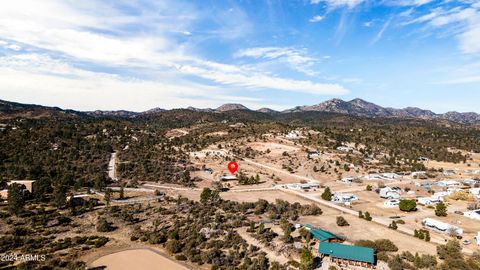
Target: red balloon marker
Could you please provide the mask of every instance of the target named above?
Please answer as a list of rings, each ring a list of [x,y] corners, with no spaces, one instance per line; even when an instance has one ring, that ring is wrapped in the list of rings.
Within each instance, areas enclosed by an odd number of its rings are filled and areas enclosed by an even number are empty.
[[[228,170],[233,174],[235,174],[235,172],[236,172],[238,168],[238,164],[234,161],[230,161],[232,162],[229,162],[227,166],[228,166]]]

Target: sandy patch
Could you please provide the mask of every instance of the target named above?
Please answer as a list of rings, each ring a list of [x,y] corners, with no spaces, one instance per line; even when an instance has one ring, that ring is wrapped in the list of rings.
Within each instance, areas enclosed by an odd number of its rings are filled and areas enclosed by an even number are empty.
[[[149,249],[133,249],[118,252],[104,256],[94,261],[92,264],[93,267],[107,266],[105,269],[124,270],[136,269],[149,270],[162,270],[166,269],[179,270],[189,270],[187,268],[174,261],[173,261],[154,251]]]

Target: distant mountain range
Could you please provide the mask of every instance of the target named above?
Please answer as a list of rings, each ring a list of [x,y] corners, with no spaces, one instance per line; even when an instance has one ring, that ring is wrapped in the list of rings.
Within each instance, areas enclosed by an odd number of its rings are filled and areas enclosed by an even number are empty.
[[[283,114],[307,112],[311,111],[332,113],[371,118],[405,118],[429,120],[445,120],[458,123],[480,125],[480,114],[472,112],[461,113],[457,112],[449,112],[442,114],[437,114],[431,111],[413,107],[409,107],[402,109],[383,107],[367,101],[358,98],[349,101],[345,101],[340,99],[332,99],[315,105],[305,106],[299,106],[279,112],[268,108],[262,108],[255,111],[267,114]],[[143,112],[134,112],[122,110],[114,111],[91,111],[83,112],[71,110],[65,110],[55,107],[49,107],[37,105],[24,104],[0,100],[0,117],[46,117],[60,114],[69,115],[85,115],[93,117],[117,117],[130,118],[145,115],[152,115],[164,112],[165,110],[160,108],[156,108]],[[239,110],[242,111],[253,111],[241,104],[228,103],[221,106],[215,109],[208,108],[202,109],[191,107],[185,109],[197,112],[220,113]]]

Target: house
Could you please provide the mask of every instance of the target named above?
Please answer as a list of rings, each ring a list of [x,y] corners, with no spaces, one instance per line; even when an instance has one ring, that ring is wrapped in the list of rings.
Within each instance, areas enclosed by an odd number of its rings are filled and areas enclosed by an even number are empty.
[[[358,197],[352,194],[346,193],[337,193],[333,194],[331,201],[335,202],[350,203],[354,201],[358,200]]]
[[[352,147],[344,146],[340,146],[336,148],[338,150],[344,152],[349,152],[353,151],[353,148]]]
[[[342,177],[341,182],[348,184],[351,184],[358,178],[352,177],[345,177],[347,178],[343,178]]]
[[[219,181],[233,181],[237,180],[237,177],[234,175],[222,175],[221,177],[220,175]]]
[[[431,196],[433,197],[423,197],[417,198],[417,200],[418,204],[426,206],[428,205],[432,205],[437,204],[443,201],[443,198],[439,197]]]
[[[33,183],[36,181],[34,180],[13,180],[7,183],[9,184],[7,185],[16,184],[24,185],[27,191],[28,190],[31,194],[33,191]]]
[[[7,183],[8,187],[9,186],[13,184],[17,184],[22,185],[26,188],[23,190],[28,190],[31,194],[33,191],[33,182],[34,184],[35,180],[12,180]],[[7,199],[8,195],[8,189],[3,189],[5,190],[0,190],[0,198],[3,199]]]
[[[461,183],[457,181],[451,180],[442,180],[437,182],[436,181],[436,185],[440,187],[457,187],[461,185]]]
[[[211,168],[205,168],[203,171],[206,173],[212,174],[213,173],[213,169]]]
[[[0,199],[7,199],[8,195],[8,189],[3,189],[5,190],[0,190]]]
[[[444,233],[450,234],[454,234],[458,236],[460,236],[464,233],[463,229],[456,226],[433,219],[429,218],[425,218],[422,222],[422,225],[427,228],[428,228]]]
[[[480,184],[480,180],[474,179],[467,179],[462,182],[466,185],[468,185],[473,186],[477,184]]]
[[[455,175],[455,171],[453,170],[445,170],[443,173],[444,176],[451,176]]]
[[[474,210],[469,212],[465,212],[464,215],[465,216],[473,219],[480,220],[480,209],[476,209],[478,210]]]
[[[342,242],[345,240],[344,237],[339,236],[327,231],[320,229],[311,229],[310,231],[314,239],[316,239],[321,242],[338,242],[336,243]]]
[[[331,261],[336,263],[342,266],[356,266],[372,268],[375,264],[374,249],[365,247],[347,245],[330,242],[320,242],[318,251],[322,258],[326,257],[326,256],[330,257]]]
[[[290,131],[285,137],[288,139],[298,139],[299,136],[298,131]]]
[[[472,188],[469,190],[471,194],[478,198],[480,198],[480,188]]]
[[[308,190],[316,188],[319,188],[319,184],[313,183],[307,183],[303,184],[294,184],[293,183],[292,188],[302,190]]]
[[[392,207],[399,206],[400,200],[396,199],[390,199],[392,200],[388,200],[384,202],[384,206],[388,207]]]
[[[386,187],[381,189],[380,188],[379,194],[381,198],[388,199],[399,199],[401,196],[401,189],[397,187]]]

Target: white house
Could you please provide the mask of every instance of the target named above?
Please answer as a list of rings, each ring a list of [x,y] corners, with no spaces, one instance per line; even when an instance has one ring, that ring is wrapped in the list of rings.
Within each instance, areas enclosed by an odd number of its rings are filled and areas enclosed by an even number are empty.
[[[358,200],[358,197],[352,194],[346,193],[336,193],[334,194],[333,195],[331,201],[336,202],[349,203]]]
[[[443,201],[441,197],[437,197],[433,196],[431,197],[423,197],[417,198],[417,202],[421,205],[432,205],[437,204]]]
[[[285,137],[288,139],[298,139],[299,136],[298,131],[290,131]]]
[[[353,148],[346,146],[341,146],[337,147],[337,150],[345,152],[349,152],[353,151]]]
[[[442,187],[458,187],[462,184],[460,182],[453,180],[442,180],[440,181],[436,182],[437,186]]]
[[[480,180],[472,179],[467,179],[462,182],[466,185],[468,185],[472,186],[476,184],[480,184]]]
[[[445,233],[451,234],[452,233],[457,235],[460,236],[464,233],[463,229],[456,226],[452,225],[433,219],[429,218],[425,218],[422,222],[422,224],[424,227],[432,229],[440,232]]]
[[[474,210],[469,212],[465,212],[464,215],[465,216],[473,219],[480,220],[480,209],[476,209],[478,210]]]
[[[455,171],[453,170],[445,170],[443,173],[443,175],[447,176],[451,176],[455,175]]]
[[[392,200],[388,200],[384,202],[384,206],[391,207],[399,206],[400,200],[396,199],[390,199]]]
[[[380,188],[379,194],[381,198],[388,199],[399,199],[401,196],[401,189],[397,187],[386,187],[381,189]]]
[[[469,190],[471,194],[478,198],[480,198],[480,188],[472,188]]]
[[[309,190],[313,188],[319,188],[319,184],[313,183],[307,183],[303,184],[293,184],[292,187],[293,189],[304,190]]]
[[[352,184],[353,182],[356,178],[354,177],[345,177],[347,178],[343,178],[342,177],[341,182],[348,184]]]

